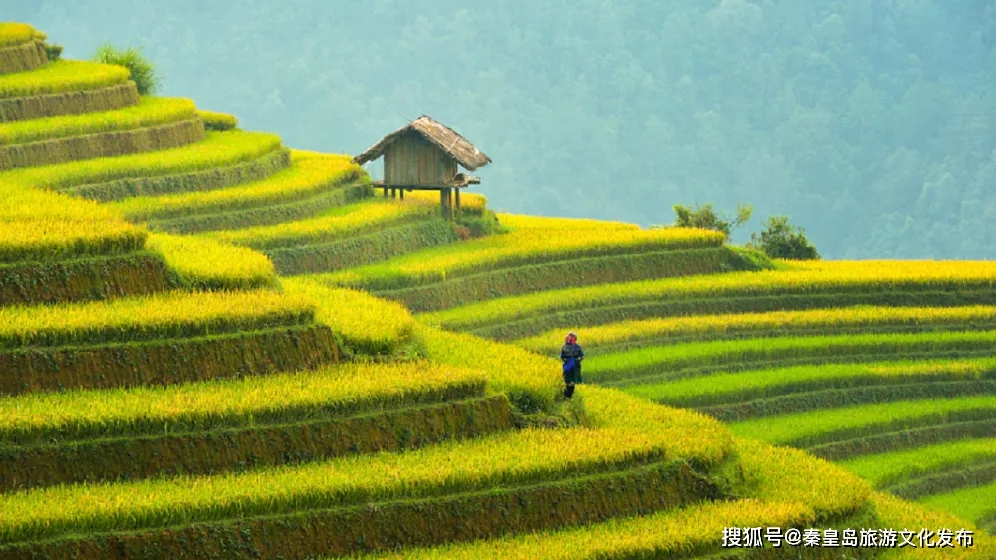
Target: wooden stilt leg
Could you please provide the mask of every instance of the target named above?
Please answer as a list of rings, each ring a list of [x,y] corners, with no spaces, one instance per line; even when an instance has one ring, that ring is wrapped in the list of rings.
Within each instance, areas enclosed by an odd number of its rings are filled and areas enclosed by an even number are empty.
[[[461,213],[460,212],[461,207],[460,198],[460,189],[456,187],[455,192],[455,209],[457,214]]]

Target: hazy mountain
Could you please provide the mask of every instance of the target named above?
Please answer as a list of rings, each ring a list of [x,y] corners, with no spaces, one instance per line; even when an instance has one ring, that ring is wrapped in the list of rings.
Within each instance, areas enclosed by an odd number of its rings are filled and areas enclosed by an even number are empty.
[[[671,222],[673,203],[713,202],[730,211],[739,200],[755,204],[754,230],[768,214],[786,214],[804,227],[825,257],[996,258],[996,4],[986,0],[871,0],[551,1],[495,0],[485,2],[371,0],[366,2],[302,0],[266,1],[0,0],[2,18],[30,22],[66,47],[65,56],[85,59],[100,42],[141,45],[166,77],[163,94],[191,97],[203,108],[236,113],[244,128],[277,131],[292,147],[356,153],[423,112],[459,130],[495,161],[479,173],[493,207],[517,212],[621,219],[646,224]]]

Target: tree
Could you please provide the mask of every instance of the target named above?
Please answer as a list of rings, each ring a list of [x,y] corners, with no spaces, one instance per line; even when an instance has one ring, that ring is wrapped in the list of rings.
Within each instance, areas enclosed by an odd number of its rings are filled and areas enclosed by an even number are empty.
[[[762,251],[772,258],[807,260],[819,259],[820,257],[815,247],[811,245],[804,232],[803,228],[788,223],[788,216],[772,216],[765,222],[765,226],[759,236],[753,232],[748,246]]]
[[[97,48],[93,60],[97,62],[122,66],[128,69],[130,73],[130,79],[135,82],[139,95],[150,95],[155,93],[161,85],[161,79],[154,65],[142,55],[140,48],[131,46],[121,49],[105,42]]]
[[[724,215],[716,214],[711,203],[699,206],[697,203],[694,210],[686,205],[674,205],[673,209],[677,217],[672,227],[684,227],[710,229],[722,232],[729,239],[731,230],[744,225],[751,217],[753,210],[751,205],[743,203],[738,203],[736,216],[732,219]]]

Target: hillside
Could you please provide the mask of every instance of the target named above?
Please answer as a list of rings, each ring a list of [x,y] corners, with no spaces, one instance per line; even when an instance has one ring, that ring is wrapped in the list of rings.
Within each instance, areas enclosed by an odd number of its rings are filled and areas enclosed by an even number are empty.
[[[142,45],[168,78],[165,92],[237,113],[249,129],[278,130],[289,145],[359,154],[371,137],[423,112],[458,126],[501,163],[483,171],[483,188],[494,207],[517,213],[627,220],[646,225],[670,221],[672,204],[712,203],[729,212],[741,201],[754,204],[755,218],[735,239],[746,240],[769,215],[785,215],[804,227],[823,255],[833,258],[996,259],[996,203],[990,193],[996,177],[996,4],[985,0],[847,1],[682,0],[548,1],[541,5],[502,0],[472,6],[460,0],[435,0],[430,3],[325,4],[316,1],[216,0],[209,8],[195,2],[161,5],[113,0],[7,2],[7,17],[34,22],[61,38],[69,56],[84,57],[105,40]]]
[[[481,195],[465,196],[462,213],[452,223],[439,215],[433,197],[384,198],[349,156],[291,149],[275,135],[241,130],[233,116],[199,110],[190,100],[140,96],[124,67],[47,58],[44,34],[25,24],[0,24],[0,362],[0,559],[445,557],[450,558],[818,558],[996,558],[993,439],[996,422],[990,306],[996,270],[990,263],[862,262],[786,263],[726,244],[717,232],[679,228],[645,229],[626,223],[495,214]],[[808,547],[723,548],[725,528],[913,530],[972,531],[973,545],[950,548],[866,547],[845,550]],[[555,353],[567,328],[577,329],[588,352],[585,385],[567,402]]]

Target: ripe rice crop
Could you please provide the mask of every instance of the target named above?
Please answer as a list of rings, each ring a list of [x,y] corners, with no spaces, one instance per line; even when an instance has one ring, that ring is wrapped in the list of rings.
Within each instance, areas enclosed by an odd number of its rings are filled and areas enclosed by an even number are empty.
[[[129,130],[169,123],[192,118],[195,113],[195,104],[187,99],[142,97],[137,105],[114,111],[67,116],[62,116],[0,124],[0,145],[14,144],[79,135],[113,131]]]
[[[175,173],[200,171],[253,160],[279,148],[281,144],[280,137],[272,134],[231,131],[231,132],[208,132],[205,140],[177,148],[155,152],[116,157],[102,158],[8,172],[3,177],[21,184],[58,190],[89,184],[127,178],[167,175]]]
[[[50,218],[0,219],[0,264],[24,261],[51,261],[90,256],[129,252],[141,248],[147,236],[145,231],[131,224],[119,220],[107,222],[97,220],[67,221],[58,217]]]
[[[48,64],[40,69],[28,72],[0,75],[0,98],[8,98],[96,89],[124,83],[129,80],[129,71],[124,67],[91,62],[68,60],[59,60]]]
[[[461,367],[478,368],[485,364],[489,375],[489,385],[498,391],[508,394],[511,402],[525,411],[541,411],[552,412],[554,408],[554,396],[563,389],[559,362],[510,346],[483,340],[473,336],[451,333],[416,324],[416,333],[429,358],[437,362]]]
[[[667,425],[677,432],[684,430],[688,440],[705,438],[688,432],[702,422],[691,413],[660,407],[656,421],[648,419],[639,430],[624,426],[554,430],[528,428],[517,432],[502,433],[467,442],[449,443],[399,454],[383,453],[287,467],[265,468],[242,473],[205,476],[186,476],[130,482],[45,488],[0,496],[0,543],[52,538],[75,533],[150,529],[163,526],[367,503],[381,500],[426,497],[439,494],[485,490],[507,485],[528,484],[643,464],[666,457],[680,457],[693,461],[708,461],[709,457],[682,457],[681,446],[656,433]],[[682,427],[685,417],[693,420]]]
[[[796,331],[809,331],[815,334],[831,334],[840,329],[857,328],[864,329],[886,326],[918,326],[975,324],[996,322],[996,306],[937,307],[928,308],[906,307],[857,306],[845,308],[697,316],[624,321],[586,328],[581,331],[584,346],[594,348],[615,346],[646,341],[661,344],[748,334],[779,333],[787,334]],[[514,344],[539,353],[549,354],[559,350],[563,328],[539,335],[518,340]]]
[[[348,346],[361,353],[368,354],[384,354],[393,352],[411,337],[414,326],[414,320],[406,308],[397,303],[375,297],[367,293],[353,290],[331,288],[309,280],[305,277],[281,279],[281,283],[288,294],[306,295],[317,303],[317,319],[332,328],[337,335],[341,336]]]
[[[974,526],[964,518],[959,518],[948,512],[903,500],[887,494],[877,492],[872,494],[871,503],[880,527],[898,530],[907,529],[916,533],[921,527],[933,532],[943,527],[955,532],[965,528],[974,531]],[[937,558],[974,560],[996,557],[996,538],[975,530],[973,547],[933,548],[908,547],[884,549],[878,557],[884,560],[919,560],[925,558]]]
[[[621,428],[642,433],[649,439],[666,442],[667,457],[683,457],[706,469],[718,465],[734,452],[734,439],[726,425],[710,417],[691,410],[667,407],[629,396],[607,388],[585,386],[578,391],[584,400],[585,410],[592,425],[601,428]]]
[[[564,218],[524,215],[505,213],[498,213],[499,222],[513,230],[533,229],[550,230],[576,230],[589,229],[606,231],[611,230],[624,230],[637,231],[641,229],[639,225],[616,221],[609,221],[592,219]]]
[[[267,290],[211,293],[172,292],[132,298],[119,298],[108,301],[40,306],[16,306],[0,307],[0,351],[25,347],[99,344],[113,341],[124,342],[164,337],[193,336],[232,330],[257,328],[269,324],[292,324],[312,322],[316,305],[310,298],[298,295],[285,295]]]
[[[8,221],[38,219],[60,219],[68,221],[109,221],[120,217],[111,210],[91,201],[78,201],[62,194],[38,190],[18,181],[8,181],[11,174],[4,174],[4,195],[0,200],[0,221]]]
[[[719,550],[724,527],[759,526],[811,526],[819,520],[853,512],[865,504],[870,492],[867,484],[833,465],[792,449],[778,448],[762,443],[738,440],[737,445],[747,483],[742,500],[699,504],[645,516],[613,520],[580,528],[510,536],[500,539],[448,545],[429,549],[411,549],[404,552],[361,557],[370,560],[376,559],[495,558],[527,559],[623,558],[664,557],[671,554],[684,556],[693,551],[703,554]]]
[[[996,437],[955,441],[921,447],[909,450],[902,450],[854,458],[837,464],[868,480],[877,487],[884,487],[933,473],[985,462],[996,462]]]
[[[246,377],[241,379],[161,386],[103,390],[38,393],[0,399],[0,433],[7,444],[32,444],[56,438],[60,440],[191,432],[252,424],[258,425],[316,415],[356,414],[385,407],[416,405],[451,397],[480,394],[486,377],[481,372],[421,362],[392,364],[343,364],[312,371]]]
[[[855,432],[874,425],[889,425],[901,430],[917,421],[934,420],[934,424],[942,423],[949,415],[974,411],[991,411],[996,414],[996,397],[992,396],[947,399],[932,399],[881,404],[865,405],[750,420],[732,424],[730,429],[740,437],[758,439],[778,444],[803,445],[819,441],[828,441],[826,436],[830,434]]]
[[[948,360],[854,364],[830,364],[795,366],[729,373],[722,373],[625,388],[627,393],[659,402],[680,406],[696,407],[773,397],[799,391],[918,382],[926,383],[942,380],[966,380],[992,376],[996,371],[996,357],[974,360]]]
[[[960,518],[976,523],[988,522],[996,518],[996,481],[983,486],[963,488],[949,492],[933,495],[920,500],[920,503],[929,508],[949,512]]]
[[[800,269],[753,272],[737,272],[715,275],[663,279],[563,289],[487,301],[453,309],[421,315],[419,319],[430,324],[461,330],[536,316],[561,310],[565,301],[570,301],[572,309],[588,309],[663,300],[714,300],[723,298],[798,295],[811,295],[817,293],[838,293],[894,292],[908,290],[954,290],[974,288],[993,288],[996,284],[996,261],[822,261],[817,264],[794,265]]]
[[[740,366],[752,362],[773,363],[804,360],[820,362],[840,361],[846,358],[867,361],[883,354],[895,354],[947,352],[990,352],[996,340],[996,331],[975,332],[934,332],[903,334],[881,334],[771,338],[701,342],[668,346],[655,346],[601,355],[586,368],[592,379],[605,382],[656,375],[666,378],[686,377],[700,369],[721,366]]]
[[[617,519],[580,528],[509,536],[501,539],[454,544],[433,548],[412,549],[396,553],[361,556],[364,560],[533,560],[602,560],[630,558],[661,558],[673,555],[683,556],[689,551],[720,547],[724,527],[788,526],[807,525],[815,520],[810,509],[799,503],[752,500],[739,500],[695,505],[645,516]]]
[[[487,199],[484,195],[477,193],[461,192],[461,209],[470,211],[481,212],[486,209],[487,203]],[[408,201],[428,204],[436,208],[440,202],[440,197],[437,191],[413,191],[404,193],[404,201]],[[386,198],[383,193],[383,189],[375,189],[375,196],[382,199]]]
[[[48,261],[87,256],[127,252],[141,248],[147,235],[145,231],[124,221],[106,209],[93,202],[74,200],[59,194],[40,191],[11,182],[4,184],[4,195],[0,201],[0,263],[27,261]]]
[[[386,290],[444,281],[448,278],[460,277],[484,270],[601,255],[714,247],[722,244],[722,234],[693,229],[636,230],[628,229],[609,230],[589,229],[538,229],[522,228],[509,233],[412,253],[382,263],[325,275],[324,280],[332,284],[376,290]]]
[[[220,212],[262,205],[278,204],[321,193],[358,177],[359,167],[346,156],[302,157],[292,151],[293,165],[263,180],[239,186],[214,191],[185,193],[155,197],[134,197],[109,205],[133,222],[187,216],[196,213]]]
[[[189,119],[146,127],[65,137],[21,144],[0,146],[0,169],[7,170],[18,168],[39,167],[60,163],[162,150],[190,144],[204,139],[204,128],[198,119]]]
[[[438,217],[419,219],[414,215],[406,218],[407,223],[384,228],[377,228],[375,232],[352,235],[333,241],[297,246],[267,249],[265,251],[282,275],[292,275],[325,273],[388,259],[399,255],[437,245],[456,242],[458,238],[452,223]]]
[[[276,273],[272,262],[264,255],[250,249],[227,245],[210,239],[166,234],[151,234],[146,243],[147,248],[161,255],[168,264],[179,276],[182,283],[187,287],[193,289],[244,289],[276,285]]]
[[[0,22],[0,47],[9,47],[29,42],[35,39],[37,33],[33,27],[25,23],[9,22]]]
[[[553,397],[562,390],[560,361],[538,356],[512,346],[483,340],[472,336],[445,332],[419,325],[416,332],[429,358],[436,362],[460,367],[487,368],[489,384],[494,390],[508,394],[511,401],[525,411],[553,410]],[[624,425],[634,429],[653,430],[658,437],[664,429],[652,419],[670,418],[673,425],[667,428],[669,440],[675,445],[685,446],[684,454],[710,458],[713,462],[725,455],[732,443],[722,424],[711,418],[693,411],[673,409],[622,394],[615,390],[586,386],[582,389],[587,411],[596,419],[601,418],[612,425]],[[694,429],[684,434],[671,431],[675,429],[689,429],[691,424],[695,425]],[[681,418],[681,422],[674,422],[673,418]]]
[[[388,227],[407,221],[435,215],[435,208],[430,205],[412,202],[374,202],[370,201],[352,204],[336,208],[322,216],[308,220],[303,220],[268,226],[256,227],[237,230],[225,230],[203,234],[220,241],[261,250],[329,242]]]
[[[779,502],[799,501],[812,508],[819,519],[836,518],[855,512],[865,504],[872,491],[868,483],[834,464],[814,457],[800,450],[774,446],[762,442],[737,438],[736,444],[739,460],[738,470],[745,478],[743,491],[744,496]]]

